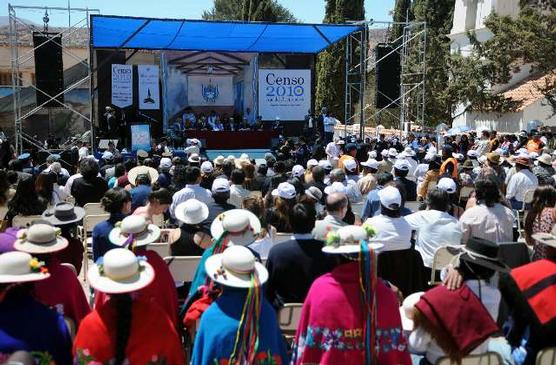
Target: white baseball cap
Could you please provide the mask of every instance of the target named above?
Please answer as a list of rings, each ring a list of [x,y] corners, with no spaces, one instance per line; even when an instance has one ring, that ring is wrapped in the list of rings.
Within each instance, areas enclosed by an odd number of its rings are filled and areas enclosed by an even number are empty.
[[[372,158],[369,159],[369,160],[362,162],[361,161],[361,165],[366,167],[374,169],[378,169],[379,165],[379,162],[376,160]]]
[[[328,195],[332,194],[333,193],[341,193],[345,194],[346,192],[346,187],[340,182],[334,182],[329,186],[325,187],[324,192]]]
[[[388,186],[378,191],[379,201],[380,199],[381,204],[387,208],[392,209],[397,209],[401,206],[402,200],[401,194],[397,188],[392,186]]]
[[[230,187],[229,182],[227,179],[223,178],[216,178],[213,182],[211,189],[212,193],[222,192],[226,192],[230,191]]]
[[[167,157],[164,157],[160,159],[159,167],[162,168],[167,168],[165,169],[171,168],[172,164],[172,163],[171,159]]]
[[[390,152],[386,149],[384,149],[381,151],[381,155],[384,157],[387,157],[388,156],[388,152]]]
[[[374,150],[368,152],[368,157],[371,159],[376,159],[377,155],[377,152]]]
[[[202,172],[207,173],[211,173],[213,170],[213,166],[211,162],[209,161],[205,161],[200,165],[202,166],[200,168]]]
[[[394,164],[394,168],[401,171],[409,171],[409,163],[404,159],[397,159]]]
[[[279,184],[277,188],[272,191],[272,196],[278,196],[284,199],[291,199],[295,198],[296,194],[296,192],[295,187],[291,184],[287,182],[284,182]]]
[[[475,150],[468,150],[467,155],[467,156],[472,157],[478,157],[478,152]]]
[[[318,166],[319,164],[319,162],[315,159],[311,159],[309,160],[308,160],[306,165],[308,170],[309,169],[312,167]]]
[[[449,194],[452,194],[456,192],[457,188],[456,184],[453,179],[452,179],[448,177],[443,177],[445,178],[442,178],[438,181],[437,188],[446,192]]]
[[[357,168],[357,161],[356,163],[355,159],[346,159],[348,160],[344,161],[344,165],[345,169],[349,171],[350,172],[354,172]]]
[[[331,163],[327,160],[320,160],[318,163],[318,165],[324,169],[332,169],[332,167]]]
[[[416,155],[415,151],[409,146],[406,146],[406,147],[403,152],[406,156],[411,156],[411,157]]]
[[[305,171],[305,169],[300,165],[294,165],[292,169],[292,176],[297,177],[301,177],[304,175]]]
[[[397,157],[398,153],[396,149],[394,148],[390,148],[388,151],[388,156],[391,157]]]
[[[114,156],[112,152],[108,151],[104,151],[102,155],[102,159],[105,160],[112,160]]]

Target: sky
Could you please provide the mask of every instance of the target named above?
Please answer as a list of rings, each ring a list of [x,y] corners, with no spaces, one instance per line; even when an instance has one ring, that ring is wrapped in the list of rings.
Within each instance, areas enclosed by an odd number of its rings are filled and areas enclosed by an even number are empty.
[[[140,16],[162,18],[177,18],[200,19],[203,11],[212,8],[213,0],[161,0],[157,1],[147,0],[69,0],[72,8],[90,8],[99,9],[101,14],[110,15],[117,15]],[[325,6],[325,0],[278,0],[278,2],[290,10],[300,21],[308,23],[321,23],[324,16]],[[378,21],[388,21],[392,17],[388,14],[393,8],[394,0],[365,0],[366,18]],[[15,5],[64,7],[68,7],[68,0],[8,0],[9,4]],[[21,9],[16,9],[16,16],[41,24],[44,10],[33,11]],[[51,11],[49,24],[55,26],[68,25],[67,11],[64,13]],[[7,2],[1,1],[6,5],[0,5],[0,16],[8,16]],[[73,22],[79,16],[84,17],[75,13]]]

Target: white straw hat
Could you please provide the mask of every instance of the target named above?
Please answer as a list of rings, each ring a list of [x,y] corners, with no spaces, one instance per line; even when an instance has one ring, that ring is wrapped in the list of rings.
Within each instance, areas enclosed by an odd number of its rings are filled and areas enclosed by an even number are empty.
[[[7,252],[0,255],[0,283],[12,283],[29,282],[47,279],[50,275],[45,268],[43,263],[32,257],[29,253],[16,251],[10,251],[12,252]]]
[[[216,282],[228,287],[241,288],[249,288],[254,285],[250,277],[254,274],[258,277],[258,281],[262,284],[268,280],[268,272],[262,263],[257,262],[254,255],[248,248],[240,246],[231,246],[225,249],[223,253],[214,255],[208,258],[205,263],[205,268],[208,276]]]
[[[224,232],[227,232],[229,241],[228,245],[238,245],[245,246],[254,242],[261,230],[261,224],[256,215],[249,211],[244,209],[231,209],[233,210],[226,211],[217,216],[215,220],[212,223],[210,229],[212,237],[217,240],[221,237]]]
[[[31,254],[41,254],[57,252],[65,249],[68,245],[68,241],[61,236],[61,230],[48,224],[32,224],[29,228],[20,230],[17,233],[17,239],[14,244],[14,249]]]
[[[175,212],[175,217],[180,221],[187,224],[198,224],[202,222],[207,218],[209,214],[209,210],[206,204],[196,199],[189,199],[186,201],[181,203],[176,207]]]
[[[323,252],[330,254],[347,254],[358,253],[360,250],[360,242],[363,240],[368,240],[376,234],[373,227],[365,223],[363,226],[359,226],[351,225],[342,227],[335,231],[329,231],[326,236],[326,242],[322,249]],[[385,245],[377,243],[368,243],[368,247],[376,251],[382,248]]]
[[[149,175],[151,182],[151,184],[153,184],[158,180],[159,174],[157,170],[151,167],[145,166],[137,166],[129,170],[128,174],[127,174],[129,182],[133,185],[136,185],[136,178],[140,175]]]
[[[214,165],[219,166],[223,165],[225,161],[225,157],[221,155],[217,156],[214,160]]]
[[[141,289],[147,286],[154,280],[155,274],[154,270],[144,257],[136,257],[132,251],[122,248],[117,248],[107,251],[88,272],[88,281],[91,287],[107,294],[117,294],[133,292]]]
[[[408,296],[404,299],[402,304],[399,309],[402,322],[402,326],[403,330],[408,331],[412,331],[414,328],[414,322],[413,318],[415,305],[420,299],[424,292],[417,292]]]
[[[405,151],[403,151],[406,156],[408,156],[412,157],[416,155],[415,151],[409,146],[408,146],[403,150]]]
[[[117,222],[114,228],[110,231],[109,238],[110,242],[118,246],[130,245],[133,243],[135,247],[147,245],[157,241],[161,232],[159,227],[153,224],[148,224],[143,216],[136,215],[132,215],[124,218],[121,222]]]

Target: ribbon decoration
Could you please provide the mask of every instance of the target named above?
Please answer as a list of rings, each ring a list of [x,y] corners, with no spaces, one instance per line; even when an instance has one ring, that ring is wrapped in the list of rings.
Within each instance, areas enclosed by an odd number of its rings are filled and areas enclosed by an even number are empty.
[[[376,333],[377,313],[376,298],[377,276],[377,256],[374,250],[370,249],[366,240],[360,240],[359,263],[359,281],[361,293],[361,300],[365,322],[364,328],[365,352],[365,364],[369,365],[378,363],[376,347]]]

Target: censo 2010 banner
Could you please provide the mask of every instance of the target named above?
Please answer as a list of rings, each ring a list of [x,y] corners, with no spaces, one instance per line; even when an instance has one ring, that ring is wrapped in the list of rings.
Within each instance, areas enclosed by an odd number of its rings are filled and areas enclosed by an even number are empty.
[[[311,105],[311,72],[307,69],[259,69],[259,114],[265,120],[273,120],[278,117],[282,120],[303,120]]]

